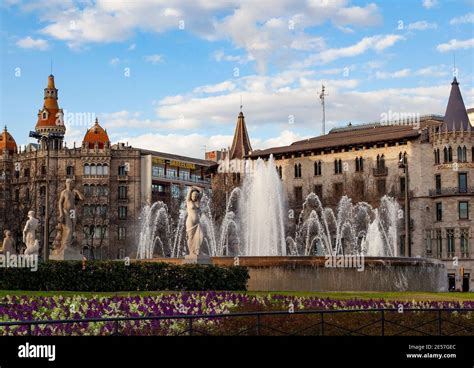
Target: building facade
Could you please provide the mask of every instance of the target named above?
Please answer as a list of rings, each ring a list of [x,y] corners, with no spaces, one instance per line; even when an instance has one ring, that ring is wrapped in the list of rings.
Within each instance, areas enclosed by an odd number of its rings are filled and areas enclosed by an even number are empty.
[[[59,194],[65,187],[65,179],[74,179],[75,188],[84,194],[84,201],[78,201],[77,206],[76,246],[82,249],[86,256],[98,259],[113,259],[135,256],[141,210],[144,205],[160,200],[170,206],[181,200],[188,186],[195,185],[208,190],[210,186],[207,169],[213,162],[136,148],[120,142],[111,144],[106,130],[102,127],[97,119],[92,127],[86,131],[81,146],[69,148],[64,143],[65,128],[62,109],[58,106],[58,91],[55,86],[54,76],[50,75],[44,93],[44,105],[39,111],[33,136],[38,139],[38,144],[29,144],[22,150],[18,148],[14,139],[5,127],[0,137],[0,217],[1,229],[11,229],[18,251],[22,251],[22,231],[29,210],[34,210],[41,224],[38,235],[42,248],[44,243],[45,218],[49,217],[48,241],[51,249],[54,240],[57,222],[57,210]]]
[[[306,196],[312,192],[318,195],[324,205],[335,207],[343,195],[349,195],[354,201],[366,201],[377,207],[379,199],[386,194],[398,199],[408,222],[401,221],[399,229],[399,254],[403,256],[437,258],[444,262],[448,271],[449,290],[474,290],[474,208],[474,130],[470,123],[457,81],[454,79],[444,117],[440,116],[425,116],[413,121],[368,124],[332,129],[329,134],[297,142],[287,146],[254,151],[247,156],[252,159],[274,157],[277,170],[282,180],[289,202],[289,208],[299,212]],[[405,208],[406,199],[409,205]]]

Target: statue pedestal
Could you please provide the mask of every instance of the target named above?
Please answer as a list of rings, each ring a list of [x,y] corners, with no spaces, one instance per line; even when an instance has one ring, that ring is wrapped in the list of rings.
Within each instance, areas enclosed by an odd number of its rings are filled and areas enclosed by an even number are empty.
[[[58,254],[52,254],[49,256],[49,260],[82,260],[83,256],[80,252],[80,251],[73,248],[65,248],[64,251]]]
[[[184,264],[197,264],[212,265],[212,260],[209,256],[205,255],[186,255],[184,258]]]

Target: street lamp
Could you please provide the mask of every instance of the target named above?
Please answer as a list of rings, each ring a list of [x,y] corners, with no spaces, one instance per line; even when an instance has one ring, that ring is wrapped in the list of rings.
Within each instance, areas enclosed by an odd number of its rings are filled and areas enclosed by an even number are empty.
[[[43,245],[43,260],[46,262],[49,258],[49,145],[51,139],[55,139],[62,138],[62,135],[57,133],[51,132],[44,134],[39,133],[35,131],[30,131],[29,137],[34,138],[44,143],[46,147],[46,170],[45,199],[45,220],[44,224]]]
[[[406,247],[405,245],[404,256],[411,257],[411,244],[410,221],[410,214],[409,191],[409,183],[408,162],[407,153],[405,152],[400,158],[399,164],[399,168],[404,169],[405,181],[405,193],[404,199],[405,207],[404,220]]]

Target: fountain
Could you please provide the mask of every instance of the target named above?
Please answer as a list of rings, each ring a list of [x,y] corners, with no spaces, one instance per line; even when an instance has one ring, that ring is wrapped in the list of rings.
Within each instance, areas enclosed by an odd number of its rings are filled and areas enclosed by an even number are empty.
[[[287,209],[282,183],[275,168],[274,160],[271,156],[268,161],[259,160],[248,162],[242,188],[236,188],[229,194],[225,214],[219,226],[214,223],[210,198],[206,194],[202,196],[200,222],[204,235],[201,253],[211,257],[214,264],[227,266],[235,263],[234,257],[238,257],[239,264],[249,267],[251,276],[249,288],[255,290],[427,290],[437,291],[442,288],[446,271],[440,262],[418,258],[400,258],[398,252],[398,239],[397,228],[403,216],[397,201],[387,196],[381,197],[378,209],[365,202],[353,203],[349,197],[343,195],[336,209],[324,207],[316,194],[311,193],[305,198],[299,217],[295,220],[292,211]],[[136,258],[175,262],[188,254],[185,229],[186,209],[183,201],[177,220],[172,219],[166,206],[162,201],[143,208],[141,216],[141,227]],[[329,257],[362,257],[366,273],[353,269],[328,269],[324,262]],[[295,221],[293,234],[288,234],[287,229],[291,221]]]

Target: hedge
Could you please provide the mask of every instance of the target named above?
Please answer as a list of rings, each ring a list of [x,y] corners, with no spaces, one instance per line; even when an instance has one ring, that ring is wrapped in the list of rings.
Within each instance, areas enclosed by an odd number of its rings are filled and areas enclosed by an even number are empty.
[[[88,261],[83,269],[82,261],[52,261],[44,263],[39,263],[37,271],[32,271],[28,268],[0,268],[0,290],[68,291],[93,291],[100,292],[133,291],[185,290],[190,291],[219,290],[246,290],[247,281],[249,277],[248,270],[243,267],[222,267],[207,265],[177,265],[165,263],[139,262],[131,262],[128,266],[122,261]]]

